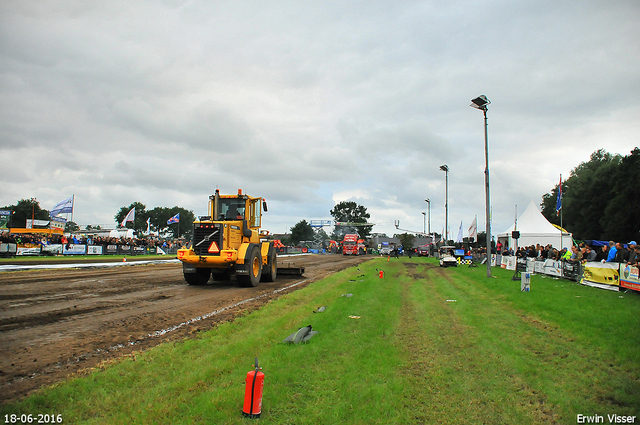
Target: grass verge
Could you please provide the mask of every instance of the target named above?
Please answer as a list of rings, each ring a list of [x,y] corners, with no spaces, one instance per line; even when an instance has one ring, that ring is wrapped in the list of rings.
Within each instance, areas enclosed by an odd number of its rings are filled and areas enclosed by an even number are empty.
[[[267,304],[261,309],[187,341],[163,345],[99,367],[82,376],[43,390],[17,403],[3,406],[1,414],[61,414],[65,423],[190,423],[239,424],[253,422],[241,416],[245,377],[257,356],[266,375],[261,424],[313,424],[548,423],[576,423],[577,415],[640,415],[640,362],[638,332],[640,321],[640,296],[587,288],[565,281],[533,276],[530,293],[519,292],[519,283],[511,280],[512,272],[494,268],[495,279],[487,279],[484,268],[442,269],[430,258],[393,260],[377,259],[339,273]],[[320,333],[304,345],[284,345],[281,340],[300,327],[311,324]],[[319,306],[327,306],[325,313],[313,313]],[[378,278],[379,269],[384,269],[384,278]]]

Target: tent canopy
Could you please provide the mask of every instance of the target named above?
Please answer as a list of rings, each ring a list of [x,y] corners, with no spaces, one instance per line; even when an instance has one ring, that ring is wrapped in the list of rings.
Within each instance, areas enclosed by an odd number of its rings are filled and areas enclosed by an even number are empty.
[[[573,245],[572,234],[568,232],[562,232],[547,220],[538,209],[535,203],[531,200],[527,208],[517,220],[517,228],[515,223],[503,233],[498,234],[498,240],[508,244],[509,247],[515,246],[515,241],[512,237],[512,233],[515,229],[520,232],[520,237],[518,240],[518,246],[526,246],[539,244],[543,246],[549,244],[559,250],[564,247],[568,248]]]

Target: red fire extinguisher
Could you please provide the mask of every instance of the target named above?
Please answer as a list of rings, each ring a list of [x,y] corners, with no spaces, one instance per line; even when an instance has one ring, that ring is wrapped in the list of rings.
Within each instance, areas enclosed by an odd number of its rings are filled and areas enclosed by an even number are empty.
[[[261,369],[258,365],[258,358],[255,358],[255,370],[248,372],[246,377],[245,394],[243,410],[243,416],[250,418],[259,418],[261,413],[264,381],[264,373],[259,370]]]

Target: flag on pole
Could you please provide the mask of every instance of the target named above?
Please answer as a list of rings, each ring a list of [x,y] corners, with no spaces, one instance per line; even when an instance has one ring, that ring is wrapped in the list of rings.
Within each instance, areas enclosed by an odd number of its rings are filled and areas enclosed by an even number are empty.
[[[477,238],[477,216],[475,216],[473,221],[469,229],[468,230],[470,240],[472,237],[475,241]]]
[[[563,197],[562,190],[562,177],[560,174],[560,179],[558,191],[557,201],[556,206],[556,210],[558,216],[562,206],[562,195]]]
[[[146,233],[149,234],[150,234],[150,218],[149,216],[146,222],[147,224],[147,228]]]
[[[179,219],[180,213],[179,213],[175,215],[168,220],[167,223],[169,225],[173,223],[178,223],[179,221]]]
[[[456,243],[462,243],[463,241],[463,235],[462,224],[462,220],[459,229],[459,231],[457,236]]]
[[[71,197],[66,199],[60,202],[53,207],[50,212],[50,217],[54,217],[60,214],[65,213],[72,213],[73,211],[73,196]]]
[[[128,213],[124,219],[121,223],[121,226],[125,228],[126,222],[132,221],[130,222],[134,222],[135,218],[135,207],[128,212]]]

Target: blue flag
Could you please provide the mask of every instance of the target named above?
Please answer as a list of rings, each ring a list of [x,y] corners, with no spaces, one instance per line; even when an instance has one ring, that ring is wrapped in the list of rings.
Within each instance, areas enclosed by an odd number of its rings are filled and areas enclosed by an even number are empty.
[[[560,181],[558,191],[557,201],[556,206],[556,210],[558,216],[560,211],[560,210],[562,207],[562,177],[560,174]]]
[[[179,217],[180,213],[177,214],[170,218],[167,222],[168,225],[174,223],[178,223],[179,221]]]
[[[73,196],[71,197],[66,199],[60,202],[54,206],[50,212],[50,217],[54,217],[60,214],[65,213],[72,213],[73,211]]]

